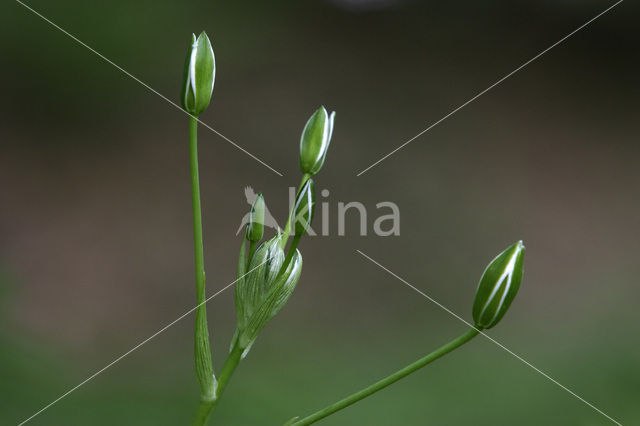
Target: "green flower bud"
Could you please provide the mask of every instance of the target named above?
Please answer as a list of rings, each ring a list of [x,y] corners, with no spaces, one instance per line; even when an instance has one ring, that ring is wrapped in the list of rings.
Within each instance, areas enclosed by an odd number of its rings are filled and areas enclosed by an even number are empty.
[[[314,182],[310,177],[306,181],[298,193],[294,207],[295,235],[304,235],[308,230],[313,219],[314,211],[315,199]]]
[[[523,273],[523,260],[525,248],[521,240],[508,248],[496,257],[486,268],[480,280],[473,306],[473,318],[477,329],[488,329],[496,325],[505,314],[519,289]]]
[[[335,113],[333,111],[329,116],[326,109],[322,106],[309,118],[302,133],[300,144],[300,167],[303,173],[313,175],[317,174],[322,167],[329,147],[332,135]]]
[[[200,115],[209,105],[213,89],[215,77],[215,59],[211,44],[204,30],[196,39],[195,34],[192,34],[192,42],[188,51],[185,63],[184,75],[181,98],[182,105],[185,111],[196,116]]]
[[[278,274],[285,258],[284,250],[280,247],[281,234],[260,245],[253,257],[248,268],[248,274],[236,283],[235,291],[238,328],[234,340],[240,347],[244,349],[246,354],[262,329],[284,306],[293,292],[299,280],[302,267],[302,257],[297,250],[287,268],[282,274]]]
[[[257,197],[252,206],[249,218],[249,223],[247,224],[246,239],[252,242],[258,242],[262,239],[264,230],[265,202],[261,192]]]

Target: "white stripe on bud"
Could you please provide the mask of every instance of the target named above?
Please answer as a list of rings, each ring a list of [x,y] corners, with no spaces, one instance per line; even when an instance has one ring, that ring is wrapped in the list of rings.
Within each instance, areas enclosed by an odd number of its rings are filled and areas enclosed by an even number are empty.
[[[473,307],[473,317],[477,328],[487,329],[496,325],[507,311],[519,288],[522,278],[523,268],[524,244],[520,241],[508,248],[491,261],[485,270],[480,280]]]

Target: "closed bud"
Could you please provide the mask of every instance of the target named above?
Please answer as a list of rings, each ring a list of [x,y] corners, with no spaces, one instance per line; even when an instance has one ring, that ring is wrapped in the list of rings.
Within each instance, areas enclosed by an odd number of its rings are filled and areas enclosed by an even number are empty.
[[[249,223],[247,224],[246,239],[252,242],[258,242],[262,239],[264,230],[265,202],[261,192],[257,197],[252,206],[249,218]]]
[[[185,111],[196,116],[200,115],[209,105],[213,89],[215,77],[215,59],[212,47],[209,39],[204,31],[197,37],[192,33],[192,42],[190,46],[186,57],[184,75],[181,98],[182,105]]]
[[[302,266],[302,257],[297,249],[288,266],[283,272],[279,273],[285,258],[283,250],[280,246],[282,236],[278,235],[260,246],[252,258],[246,275],[237,281],[235,291],[238,327],[234,342],[244,349],[246,354],[262,329],[284,306],[293,292],[300,278]]]
[[[302,133],[300,144],[300,165],[301,171],[305,174],[314,175],[318,173],[322,167],[329,147],[332,136],[335,112],[328,115],[326,109],[322,106],[310,117],[306,124]]]
[[[303,185],[297,195],[294,207],[295,231],[295,235],[304,235],[309,229],[313,219],[314,211],[315,199],[314,182],[310,177]]]
[[[486,268],[480,280],[473,306],[473,318],[475,322],[475,327],[479,329],[488,329],[496,325],[505,314],[518,291],[521,283],[523,272],[523,260],[525,248],[521,240],[508,248],[496,257]]]

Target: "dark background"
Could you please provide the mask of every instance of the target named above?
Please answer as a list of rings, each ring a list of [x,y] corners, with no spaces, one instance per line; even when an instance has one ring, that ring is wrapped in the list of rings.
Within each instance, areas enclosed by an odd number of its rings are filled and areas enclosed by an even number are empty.
[[[239,368],[214,416],[217,425],[279,425],[295,415],[305,415],[407,364],[466,330],[464,324],[354,252],[358,248],[469,321],[474,291],[483,268],[499,251],[520,238],[527,246],[524,283],[510,311],[488,334],[623,424],[640,423],[639,199],[638,144],[640,106],[638,5],[628,0],[360,177],[357,173],[602,11],[614,2],[526,1],[391,2],[381,1],[227,2],[30,0],[27,4],[176,103],[190,32],[208,31],[216,53],[217,71],[213,101],[201,119],[285,175],[280,177],[201,126],[200,153],[208,292],[212,293],[233,281],[239,240],[234,234],[248,208],[242,191],[247,184],[262,192],[273,215],[284,223],[289,187],[298,183],[298,139],[306,119],[320,103],[337,112],[333,143],[315,188],[328,190],[331,236],[304,239],[301,246],[305,261],[301,283],[286,308],[269,324]],[[17,424],[195,305],[194,294],[186,115],[19,4],[9,1],[1,5],[0,205],[0,424]],[[326,425],[609,424],[609,420],[481,336],[472,343],[388,389],[324,421]],[[192,367],[193,316],[189,316],[31,421],[35,425],[188,425],[199,394]],[[395,201],[402,212],[400,237],[358,236],[357,215],[349,215],[346,237],[337,237],[337,204],[356,200],[367,206],[370,233],[379,201]],[[207,305],[215,364],[219,370],[234,327],[233,291],[226,291]]]

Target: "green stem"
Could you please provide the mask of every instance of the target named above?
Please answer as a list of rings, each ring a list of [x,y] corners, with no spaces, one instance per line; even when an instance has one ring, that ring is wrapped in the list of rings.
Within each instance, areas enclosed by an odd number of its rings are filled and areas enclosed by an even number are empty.
[[[196,375],[201,389],[201,404],[214,400],[215,396],[215,382],[211,356],[205,304],[206,299],[202,223],[198,164],[197,139],[197,126],[198,122],[196,117],[190,115],[189,124],[189,143],[193,220],[195,272],[197,305],[196,314],[194,358]]]
[[[300,239],[302,235],[294,234],[292,242],[288,250],[287,254],[283,263],[278,273],[278,275],[284,273],[289,265],[299,243]]]
[[[242,354],[245,350],[238,345],[239,344],[235,344],[224,363],[219,375],[216,396],[216,402],[220,398],[226,387],[229,381],[241,359]]]
[[[215,404],[215,400],[207,401],[201,400],[197,410],[195,418],[193,422],[193,426],[202,426],[207,424],[212,411]]]
[[[365,398],[378,391],[383,389],[459,347],[473,338],[478,335],[480,330],[473,328],[464,334],[413,363],[401,369],[387,377],[345,398],[309,416],[291,423],[291,426],[298,426],[309,425],[318,421]]]
[[[201,401],[192,426],[201,426],[206,425],[212,412],[223,393],[229,381],[241,359],[242,354],[244,350],[235,344],[228,356],[219,374],[217,385],[215,391],[215,397],[211,400],[206,401],[201,399]]]
[[[255,253],[257,243],[253,241],[251,241],[250,244],[249,251],[246,263],[246,268],[248,271],[250,263],[254,253]]]
[[[291,207],[291,211],[289,213],[288,219],[283,232],[283,237],[281,243],[281,247],[284,248],[287,242],[291,232],[292,220],[295,213],[295,199],[294,203]],[[304,174],[302,178],[296,193],[296,199],[298,193],[302,187],[311,176],[310,174]]]

